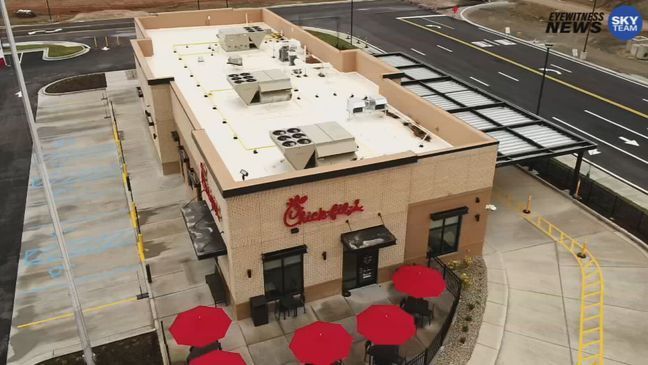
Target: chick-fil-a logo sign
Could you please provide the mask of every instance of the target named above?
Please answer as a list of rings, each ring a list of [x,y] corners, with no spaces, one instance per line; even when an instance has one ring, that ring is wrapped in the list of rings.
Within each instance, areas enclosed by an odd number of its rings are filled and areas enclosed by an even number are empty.
[[[283,219],[286,227],[295,227],[310,222],[328,220],[334,220],[339,216],[349,216],[356,212],[360,212],[365,211],[358,198],[352,204],[350,203],[334,204],[327,210],[320,208],[316,211],[307,211],[304,206],[308,200],[308,196],[303,196],[297,195],[288,199],[287,206]]]
[[[214,196],[208,183],[208,172],[207,168],[205,164],[201,162],[200,165],[200,176],[203,193],[204,191],[211,205],[211,209],[214,213],[220,222],[222,219],[221,210]]]

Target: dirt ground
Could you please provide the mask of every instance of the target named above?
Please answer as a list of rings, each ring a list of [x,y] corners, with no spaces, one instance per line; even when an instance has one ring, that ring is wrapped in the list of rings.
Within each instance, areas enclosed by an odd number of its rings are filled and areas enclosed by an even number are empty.
[[[226,4],[226,0],[101,0],[49,0],[53,21],[88,19],[125,17],[132,16],[132,11],[137,11],[139,16],[142,11],[151,13],[184,10],[196,10],[200,2],[200,9],[217,8],[223,8]],[[49,20],[47,4],[45,0],[8,0],[7,5],[11,14],[20,9],[28,9],[33,11],[37,14],[37,18],[22,18],[12,17],[12,24],[26,24],[46,22]],[[295,4],[321,1],[323,0],[229,0],[229,7],[250,7],[267,6],[283,4]],[[102,12],[99,17],[93,12]]]
[[[580,54],[585,41],[585,34],[546,34],[546,19],[551,11],[564,9],[555,7],[562,2],[533,0],[521,0],[490,7],[484,7],[467,11],[463,14],[472,21],[498,31],[504,31],[506,27],[510,27],[512,35],[527,40],[541,42],[553,42],[557,51],[567,54],[572,56],[572,49],[577,49]],[[624,73],[641,77],[648,80],[648,61],[635,59],[626,50],[626,42],[619,41],[610,34],[604,22],[603,29],[600,33],[590,34],[587,49],[588,53],[587,60],[593,63]],[[573,5],[581,5],[589,0],[572,0],[563,2],[570,8],[563,11],[573,11]],[[602,11],[606,11],[617,5],[621,1],[603,1]],[[648,14],[648,1],[644,0],[634,1],[641,9],[646,8],[643,14]],[[643,35],[648,37],[648,29],[644,28]],[[540,5],[539,2],[549,3],[553,6]],[[622,3],[632,3],[633,1],[625,1]]]

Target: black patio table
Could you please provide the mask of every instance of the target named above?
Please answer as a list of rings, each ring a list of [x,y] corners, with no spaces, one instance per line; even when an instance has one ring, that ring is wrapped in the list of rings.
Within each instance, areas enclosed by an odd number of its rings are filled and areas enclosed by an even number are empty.
[[[433,316],[433,311],[429,309],[427,301],[419,298],[407,297],[404,301],[402,305],[403,309],[407,312],[418,317],[428,318],[429,321],[431,321]]]

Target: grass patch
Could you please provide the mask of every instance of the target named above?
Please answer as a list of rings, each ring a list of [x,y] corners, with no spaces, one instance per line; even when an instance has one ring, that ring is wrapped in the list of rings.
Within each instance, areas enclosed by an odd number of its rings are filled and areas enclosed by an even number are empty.
[[[17,45],[16,48],[18,52],[26,52],[33,51],[39,49],[48,49],[48,56],[53,58],[69,56],[80,52],[83,50],[83,46],[74,46],[54,45],[50,45],[46,44],[42,45],[35,45],[32,44],[28,45]],[[4,52],[6,53],[10,53],[10,49],[6,48],[5,47]]]
[[[105,73],[95,74],[76,76],[61,80],[52,84],[45,89],[45,92],[53,94],[63,93],[96,89],[107,87]]]
[[[334,35],[326,33],[316,31],[308,30],[308,32],[314,35],[323,41],[335,47],[340,50],[356,49],[357,47],[345,40],[337,37]]]

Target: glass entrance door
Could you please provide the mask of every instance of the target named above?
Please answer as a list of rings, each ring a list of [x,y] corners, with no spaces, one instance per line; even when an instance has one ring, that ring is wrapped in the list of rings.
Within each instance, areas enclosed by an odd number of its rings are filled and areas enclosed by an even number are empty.
[[[367,249],[353,252],[351,251],[344,252],[343,263],[343,290],[348,290],[364,286],[373,284],[377,282],[378,264],[378,249]]]

